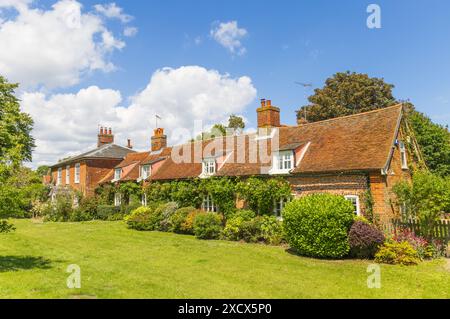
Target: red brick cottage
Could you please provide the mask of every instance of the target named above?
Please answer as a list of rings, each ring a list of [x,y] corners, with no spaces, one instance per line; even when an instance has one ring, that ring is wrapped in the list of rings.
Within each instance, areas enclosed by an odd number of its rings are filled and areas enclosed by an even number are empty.
[[[410,180],[412,168],[416,166],[417,160],[421,158],[419,149],[404,117],[402,105],[397,105],[379,110],[312,123],[301,123],[297,126],[280,125],[280,110],[268,101],[262,100],[261,107],[257,109],[259,131],[255,133],[193,142],[167,148],[167,139],[162,129],[156,129],[152,141],[152,148],[150,152],[131,153],[106,173],[99,183],[119,183],[125,181],[164,181],[194,178],[207,178],[213,176],[239,176],[243,178],[254,176],[282,176],[291,183],[293,196],[298,197],[313,193],[331,193],[344,196],[354,204],[356,215],[365,211],[368,194],[373,198],[373,214],[382,222],[387,222],[399,212],[399,207],[396,207],[391,187],[400,180]],[[208,196],[203,200],[205,209],[214,210],[214,199]],[[285,202],[274,203],[274,213],[279,214]],[[121,194],[116,194],[115,204],[121,204]],[[410,154],[410,150],[414,150],[414,154]]]

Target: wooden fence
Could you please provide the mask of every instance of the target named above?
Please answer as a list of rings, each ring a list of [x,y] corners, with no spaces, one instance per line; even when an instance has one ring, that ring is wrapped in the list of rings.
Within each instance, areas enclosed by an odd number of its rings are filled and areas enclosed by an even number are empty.
[[[415,220],[412,219],[407,221],[397,220],[392,220],[390,225],[386,225],[385,229],[389,231],[393,231],[399,229],[407,229],[416,234],[417,235],[422,235],[421,229],[421,225]],[[450,241],[450,220],[442,220],[437,222],[435,226],[432,231],[432,237],[436,239],[442,240],[448,242]]]

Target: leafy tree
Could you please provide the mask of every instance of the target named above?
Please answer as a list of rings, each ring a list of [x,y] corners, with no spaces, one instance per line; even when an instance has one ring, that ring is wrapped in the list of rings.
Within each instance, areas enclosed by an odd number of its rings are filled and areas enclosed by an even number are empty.
[[[416,172],[413,177],[412,185],[405,181],[400,182],[395,185],[393,190],[397,198],[397,205],[404,207],[403,216],[404,219],[417,218],[422,227],[423,235],[429,237],[436,222],[446,214],[450,213],[450,177],[440,177],[434,174],[427,172]]]
[[[14,91],[19,85],[8,83],[4,77],[0,76],[0,165],[4,165],[8,166],[13,165],[19,165],[23,161],[31,161],[32,157],[32,151],[35,145],[31,133],[33,122],[32,118],[27,114],[20,111],[20,106],[18,98],[14,95]]]
[[[435,173],[442,176],[446,176],[450,175],[450,133],[448,128],[434,123],[424,114],[414,110],[410,110],[408,113],[408,121],[411,125],[414,131],[416,139],[420,147],[426,163],[431,172]]]
[[[198,141],[201,140],[205,140],[217,137],[229,135],[234,134],[240,134],[243,130],[245,128],[245,124],[242,117],[235,115],[231,115],[228,122],[228,126],[221,124],[214,124],[210,131],[206,132],[203,132],[194,139]]]
[[[40,166],[36,169],[36,173],[41,177],[42,177],[48,174],[50,169],[49,166],[45,165],[41,165],[43,166]]]
[[[229,117],[228,128],[233,130],[234,133],[240,133],[244,130],[245,126],[245,124],[243,118],[233,114]]]
[[[310,104],[302,107],[297,113],[297,118],[301,119],[304,115],[306,107],[307,120],[312,122],[348,115],[359,113],[382,108],[393,105],[396,101],[392,93],[393,85],[385,83],[383,79],[370,77],[366,74],[361,74],[347,71],[335,74],[326,80],[324,88],[319,89],[315,89],[315,93],[308,98]]]

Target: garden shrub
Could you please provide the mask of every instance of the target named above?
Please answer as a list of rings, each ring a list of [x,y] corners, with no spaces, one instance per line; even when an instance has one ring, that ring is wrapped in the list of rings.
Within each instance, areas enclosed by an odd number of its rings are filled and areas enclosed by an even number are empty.
[[[445,255],[446,246],[444,242],[440,240],[428,240],[423,237],[417,235],[413,232],[406,228],[404,229],[399,229],[395,231],[392,240],[393,240],[399,243],[402,242],[407,242],[416,250],[418,255],[421,260],[426,259],[438,258]]]
[[[99,219],[103,220],[107,220],[109,216],[111,216],[120,213],[121,208],[119,206],[109,205],[99,205],[97,208],[97,215]]]
[[[84,197],[80,200],[79,209],[82,213],[79,214],[86,216],[84,217],[88,218],[88,216],[91,216],[91,220],[96,219],[98,218],[97,213],[97,209],[100,204],[99,198],[96,196],[92,196],[88,197]]]
[[[201,212],[196,215],[194,219],[193,226],[194,235],[200,239],[218,239],[222,230],[223,216],[216,213],[210,212]]]
[[[15,226],[7,221],[5,220],[0,220],[0,233],[8,233],[16,230]]]
[[[181,231],[186,234],[190,234],[193,235],[194,233],[194,231],[193,226],[195,217],[199,214],[204,212],[198,210],[193,210],[195,211],[191,211],[186,217],[184,221],[181,225]]]
[[[158,218],[155,218],[154,213],[155,210],[150,207],[140,207],[131,212],[132,213],[124,218],[129,228],[138,230],[142,231],[155,230],[155,225],[159,224]],[[154,221],[157,220],[157,222]]]
[[[283,226],[282,222],[278,220],[275,216],[264,216],[262,220],[261,231],[262,237],[267,244],[273,245],[277,245],[281,244],[284,240],[284,233]]]
[[[245,220],[241,223],[240,228],[240,236],[243,241],[250,243],[254,243],[258,242],[263,241],[262,228],[263,221],[263,217],[259,216],[256,217],[249,220]]]
[[[400,243],[393,241],[389,241],[384,243],[384,244],[376,254],[375,257],[375,261],[379,263],[395,264],[408,265],[414,265],[419,264],[420,260],[416,250],[406,241]]]
[[[97,218],[96,214],[94,215],[89,211],[84,211],[83,209],[79,208],[75,209],[74,209],[71,214],[68,221],[73,222],[91,221]]]
[[[382,232],[375,226],[363,221],[355,221],[352,226],[349,233],[350,255],[353,257],[365,259],[370,259],[374,257],[379,247],[385,242],[385,238]]]
[[[196,208],[192,207],[184,207],[176,210],[168,219],[168,224],[169,228],[168,230],[175,233],[184,233],[184,230],[182,226],[185,221],[187,217],[191,212],[196,211]]]
[[[283,212],[284,220],[284,227],[286,234],[286,238],[291,247],[301,254],[306,256],[324,258],[340,258],[346,256],[350,249],[348,238],[348,233],[354,218],[354,208],[352,204],[341,196],[326,194],[313,194],[293,201],[287,204]]]
[[[142,206],[142,204],[137,202],[133,202],[127,205],[122,205],[120,209],[120,213],[122,216],[123,219],[123,216],[131,214],[132,211]]]
[[[155,215],[161,216],[161,219],[159,225],[158,230],[163,231],[169,231],[170,227],[170,219],[172,215],[176,212],[178,208],[178,204],[175,202],[168,202],[170,203],[163,204],[158,207],[155,211]]]
[[[67,194],[63,194],[56,196],[55,201],[51,205],[50,209],[48,209],[44,218],[45,221],[60,222],[66,222],[70,220],[70,217],[74,211],[73,206],[73,200],[71,195]]]
[[[241,229],[243,221],[248,221],[255,217],[255,212],[248,210],[238,210],[227,220],[226,225],[222,233],[222,238],[227,240],[238,241],[243,239]]]

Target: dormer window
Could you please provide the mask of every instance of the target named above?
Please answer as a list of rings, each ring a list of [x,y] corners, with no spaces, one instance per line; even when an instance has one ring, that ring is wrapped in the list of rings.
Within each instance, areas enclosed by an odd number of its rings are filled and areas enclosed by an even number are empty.
[[[216,170],[216,161],[213,159],[204,159],[202,165],[202,169],[203,175],[205,175],[209,176],[215,174]]]
[[[399,146],[401,159],[401,163],[402,169],[408,169],[407,155],[406,151],[406,147],[404,142],[399,142]]]
[[[114,181],[120,180],[122,169],[120,168],[116,168],[114,172]]]
[[[149,165],[145,165],[141,166],[141,179],[145,180],[146,179],[151,175],[151,166]]]
[[[294,155],[293,151],[289,150],[287,151],[282,151],[278,152],[274,155],[273,162],[273,166],[272,173],[277,174],[289,173],[294,167]]]

